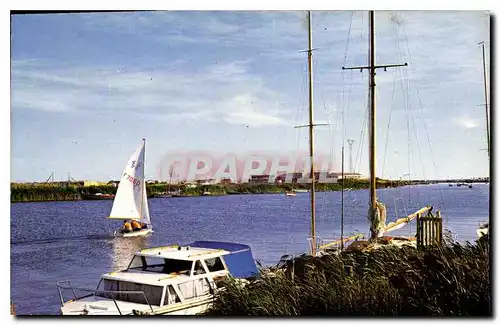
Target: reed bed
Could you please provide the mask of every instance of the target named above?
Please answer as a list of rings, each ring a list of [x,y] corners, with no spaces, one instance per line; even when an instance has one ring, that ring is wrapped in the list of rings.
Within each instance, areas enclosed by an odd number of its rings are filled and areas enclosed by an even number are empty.
[[[204,192],[208,192],[212,195],[253,194],[263,194],[282,193],[296,189],[308,189],[310,184],[293,184],[289,183],[281,184],[251,184],[247,183],[235,184],[227,184],[199,185],[193,188],[183,184],[174,184],[167,186],[166,182],[157,184],[147,184],[147,190],[148,196],[153,197],[168,191],[180,191],[181,196],[201,196]],[[11,183],[11,202],[55,201],[76,200],[82,200],[81,195],[101,193],[106,194],[115,194],[117,188],[112,185],[86,186],[78,185],[64,185],[52,183],[30,184],[21,184]],[[363,189],[368,188],[369,184],[367,180],[346,179],[343,187],[354,189]],[[316,191],[335,191],[341,189],[341,179],[338,183],[334,183],[330,184],[322,183],[316,185]],[[377,180],[377,187],[399,186],[406,184],[395,181]]]
[[[329,255],[315,258],[304,255],[293,258],[283,258],[276,267],[266,270],[261,270],[262,276],[245,287],[232,280],[227,281],[225,290],[216,294],[212,308],[205,314],[216,316],[357,316],[492,316],[491,291],[489,266],[490,259],[487,239],[480,243],[461,245],[456,243],[417,251],[413,248],[383,248],[369,253],[359,252],[345,252],[340,255]],[[350,275],[346,270],[347,265],[352,267]]]

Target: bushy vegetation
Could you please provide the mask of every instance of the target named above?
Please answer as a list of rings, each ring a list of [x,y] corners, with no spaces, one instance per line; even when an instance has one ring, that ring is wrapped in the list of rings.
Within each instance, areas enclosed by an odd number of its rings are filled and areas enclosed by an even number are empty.
[[[79,187],[75,186],[67,186],[63,187],[58,185],[48,184],[31,185],[19,184],[11,184],[11,202],[24,202],[47,201],[61,201],[76,200],[80,199]]]
[[[180,192],[182,196],[199,196],[208,191],[212,195],[250,194],[281,193],[295,189],[310,189],[310,184],[293,184],[289,183],[281,184],[251,184],[247,183],[237,184],[227,184],[199,185],[195,187],[191,187],[184,184],[174,184],[167,186],[166,182],[157,184],[147,184],[147,192],[149,197],[153,197],[167,191]],[[109,194],[115,194],[117,188],[111,184],[95,186],[65,185],[53,184],[49,183],[43,184],[21,184],[11,183],[11,202],[53,201],[64,200],[81,200],[81,195],[98,193]],[[364,189],[369,187],[368,180],[345,179],[344,188],[359,189]],[[316,191],[334,191],[341,190],[341,179],[338,183],[329,184],[323,183],[316,184]],[[405,185],[404,182],[381,180],[377,180],[377,187],[392,187]]]
[[[464,246],[455,243],[445,246],[419,250],[412,248],[382,248],[369,253],[365,252],[344,252],[340,255],[329,255],[314,258],[305,255],[290,259],[283,259],[274,270],[274,277],[263,271],[263,277],[243,287],[234,280],[226,280],[226,289],[217,294],[212,307],[206,315],[222,315],[237,316],[241,315],[264,316],[471,316],[492,316],[491,289],[489,266],[490,259],[487,239],[476,245],[468,244]],[[350,276],[346,270],[347,266],[351,268]]]

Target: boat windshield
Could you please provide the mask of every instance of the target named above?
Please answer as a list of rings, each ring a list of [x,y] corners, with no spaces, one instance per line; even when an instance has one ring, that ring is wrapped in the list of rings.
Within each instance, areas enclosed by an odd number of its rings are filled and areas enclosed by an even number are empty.
[[[157,306],[160,306],[163,293],[164,287],[160,286],[156,286],[123,281],[104,279],[102,286],[106,292],[100,292],[95,295],[107,298],[142,304],[149,304]],[[141,290],[144,294],[139,293]],[[133,292],[126,292],[128,291],[135,291]],[[107,291],[113,291],[112,293]],[[143,297],[147,297],[147,300]]]
[[[130,264],[129,269],[134,270],[140,270],[148,272],[163,273],[173,273],[184,274],[189,275],[192,267],[192,261],[179,260],[173,259],[160,258],[156,257],[135,256]]]

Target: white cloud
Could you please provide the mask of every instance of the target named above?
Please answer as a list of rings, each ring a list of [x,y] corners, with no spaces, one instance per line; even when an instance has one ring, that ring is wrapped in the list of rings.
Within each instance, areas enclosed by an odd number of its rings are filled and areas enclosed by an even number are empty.
[[[465,116],[464,117],[456,118],[455,119],[455,123],[460,126],[467,129],[470,129],[478,127],[480,125],[480,121],[477,119],[473,119],[469,117]]]
[[[274,105],[279,105],[279,103],[267,103],[267,105],[271,105],[271,107],[267,106],[267,109],[264,109],[261,102],[253,96],[248,94],[243,94],[232,98],[229,102],[227,102],[225,111],[229,113],[223,118],[226,122],[234,124],[242,124],[250,126],[278,125],[287,123],[284,119],[273,114],[266,114],[265,111],[272,110]]]
[[[283,120],[279,117],[280,95],[267,89],[262,79],[249,73],[246,68],[247,61],[240,61],[213,64],[195,72],[178,72],[184,68],[179,65],[175,71],[170,67],[145,67],[137,71],[133,69],[125,70],[115,67],[70,67],[57,64],[27,65],[14,61],[12,72],[12,105],[15,110],[24,109],[32,109],[59,113],[72,111],[102,113],[108,112],[137,114],[156,118],[163,117],[170,121],[177,121],[199,119],[207,121],[222,121],[239,124],[252,124],[256,126],[281,124]],[[238,101],[242,93],[259,99],[259,105],[248,106]]]

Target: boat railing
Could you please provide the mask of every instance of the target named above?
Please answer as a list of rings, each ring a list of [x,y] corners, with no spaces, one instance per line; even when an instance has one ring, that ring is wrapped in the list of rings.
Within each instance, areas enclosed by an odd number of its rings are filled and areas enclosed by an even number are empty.
[[[64,301],[63,294],[64,290],[70,290],[72,293],[75,301],[82,298],[99,295],[103,295],[110,296],[114,303],[120,315],[122,315],[122,313],[115,298],[115,295],[122,294],[142,295],[147,304],[153,313],[153,309],[146,296],[143,291],[122,291],[102,290],[72,287],[70,280],[57,281],[56,285],[58,290],[61,303],[61,306],[64,306]],[[89,294],[83,296],[77,297],[75,290],[84,292],[88,292]]]

